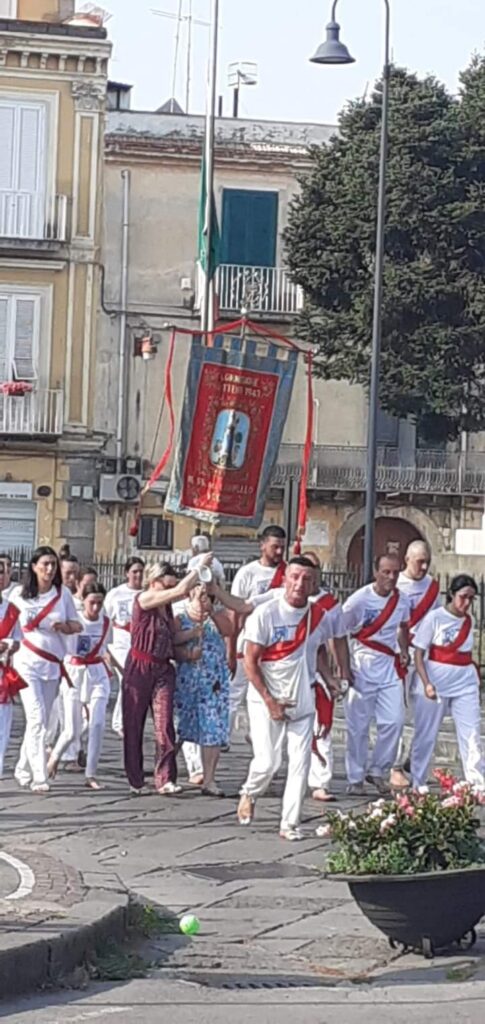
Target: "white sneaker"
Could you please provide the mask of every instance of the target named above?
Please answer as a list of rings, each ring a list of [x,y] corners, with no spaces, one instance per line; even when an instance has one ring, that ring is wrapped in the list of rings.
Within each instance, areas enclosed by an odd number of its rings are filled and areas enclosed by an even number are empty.
[[[284,839],[291,842],[303,840],[304,836],[300,828],[288,826],[280,829],[280,838]]]
[[[157,791],[159,795],[163,795],[172,796],[180,794],[183,792],[183,787],[180,785],[172,782],[168,782],[161,787]]]

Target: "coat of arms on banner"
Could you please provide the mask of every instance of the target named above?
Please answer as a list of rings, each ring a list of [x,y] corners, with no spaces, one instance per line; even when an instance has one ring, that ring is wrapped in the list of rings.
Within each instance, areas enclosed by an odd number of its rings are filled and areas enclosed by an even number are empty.
[[[181,427],[174,468],[165,507],[167,511],[202,519],[209,522],[258,527],[263,517],[266,495],[277,456],[293,388],[298,352],[258,339],[216,335],[213,347],[205,346],[194,336],[186,382]]]

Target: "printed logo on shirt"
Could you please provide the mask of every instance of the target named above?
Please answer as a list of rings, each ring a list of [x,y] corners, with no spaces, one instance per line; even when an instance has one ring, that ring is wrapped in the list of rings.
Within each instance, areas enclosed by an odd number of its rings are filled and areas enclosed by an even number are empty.
[[[442,637],[442,645],[445,646],[454,642],[457,637],[461,627],[460,625],[456,626],[452,625],[443,632]]]
[[[28,611],[27,613],[26,620],[26,624],[30,625],[35,619],[37,617],[38,613],[39,612],[33,611]]]
[[[273,627],[273,631],[271,643],[277,643],[289,639],[289,628],[284,625]]]
[[[82,657],[87,655],[90,653],[91,645],[90,636],[81,634],[77,636],[77,646],[76,651],[77,655]]]
[[[117,617],[120,623],[125,624],[130,620],[130,614],[129,603],[126,601],[121,601],[118,606],[118,613]]]
[[[260,595],[266,593],[269,588],[269,582],[271,581],[266,581],[262,580],[257,582],[257,594]]]
[[[364,612],[363,622],[363,626],[366,627],[374,622],[380,613],[378,610],[368,609]]]

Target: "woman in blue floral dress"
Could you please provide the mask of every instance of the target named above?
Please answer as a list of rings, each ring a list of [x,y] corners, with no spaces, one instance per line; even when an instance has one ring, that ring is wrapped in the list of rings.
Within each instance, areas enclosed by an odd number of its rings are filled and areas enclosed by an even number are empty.
[[[200,637],[191,641],[187,648],[201,649],[200,657],[197,661],[181,663],[177,667],[176,700],[179,740],[200,745],[204,778],[203,795],[220,797],[225,795],[215,782],[215,774],[222,747],[228,744],[229,716],[229,693],[230,675],[227,660],[225,638],[231,636],[232,624],[226,612],[213,610],[213,602],[204,584],[199,584],[191,591],[185,604],[177,609],[176,629],[193,631],[195,625],[200,627]]]

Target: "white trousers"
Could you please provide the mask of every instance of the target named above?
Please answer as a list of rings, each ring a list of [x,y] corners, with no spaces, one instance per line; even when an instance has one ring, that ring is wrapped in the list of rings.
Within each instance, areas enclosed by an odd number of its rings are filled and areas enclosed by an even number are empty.
[[[61,701],[59,695],[54,699],[49,718],[46,734],[46,747],[53,747],[55,743],[60,728],[62,728],[60,716],[61,712]]]
[[[409,698],[413,716],[414,730],[410,753],[412,779],[415,786],[422,786],[426,785],[430,766],[438,734],[444,715],[441,704],[426,697],[423,685],[420,680],[414,683]]]
[[[105,728],[108,699],[108,694],[104,685],[92,687],[91,699],[88,704],[88,741],[87,748],[86,777],[91,778],[96,775]],[[64,751],[72,744],[79,752],[84,725],[83,714],[83,707],[76,689],[68,687],[64,681],[61,687],[64,710],[64,727],[53,750],[52,756],[55,761],[59,761]]]
[[[194,743],[186,742],[183,743],[181,748],[189,777],[195,775],[203,775],[203,769],[201,757],[200,746]]]
[[[301,820],[302,808],[306,792],[310,765],[314,720],[313,715],[292,721],[278,722],[271,719],[265,705],[250,699],[248,706],[253,752],[247,779],[241,791],[255,799],[266,791],[281,764],[283,744],[286,738],[288,761],[288,771],[282,806],[281,828],[286,829],[298,826]]]
[[[118,684],[118,692],[112,716],[112,730],[119,735],[123,733],[122,699],[122,677],[118,670],[114,668],[114,674]]]
[[[231,736],[235,726],[236,718],[237,713],[242,703],[246,700],[248,689],[248,681],[245,673],[243,660],[238,657],[236,671],[230,682],[229,715],[229,737]]]
[[[321,737],[316,740],[319,756],[312,750],[308,785],[312,790],[329,788],[333,774],[333,748],[331,732],[325,737]]]
[[[0,779],[4,773],[4,759],[8,747],[11,731],[13,712],[13,705],[10,701],[0,705]]]
[[[26,720],[24,737],[15,771],[15,778],[23,787],[32,782],[35,785],[45,784],[47,780],[46,736],[50,713],[59,688],[59,679],[45,680],[29,674],[29,678],[24,679],[28,684],[26,689],[20,690],[20,696],[24,709]]]
[[[481,787],[485,787],[485,763],[482,751],[481,738],[481,724],[479,690],[477,686],[459,695],[441,699],[437,702],[428,701],[435,706],[436,713],[432,722],[428,727],[427,747],[417,751],[421,754],[421,760],[417,755],[415,744],[413,743],[411,758],[411,770],[414,787],[426,785],[432,756],[441,724],[445,716],[450,715],[454,721],[458,745],[464,776],[467,782]]]
[[[403,687],[399,680],[389,686],[371,689],[368,684],[357,677],[354,686],[350,688],[345,704],[347,728],[346,761],[346,771],[349,784],[357,784],[363,782],[367,773],[377,777],[384,777],[394,765],[405,718]],[[377,736],[369,767],[369,730],[372,720],[376,722]]]

